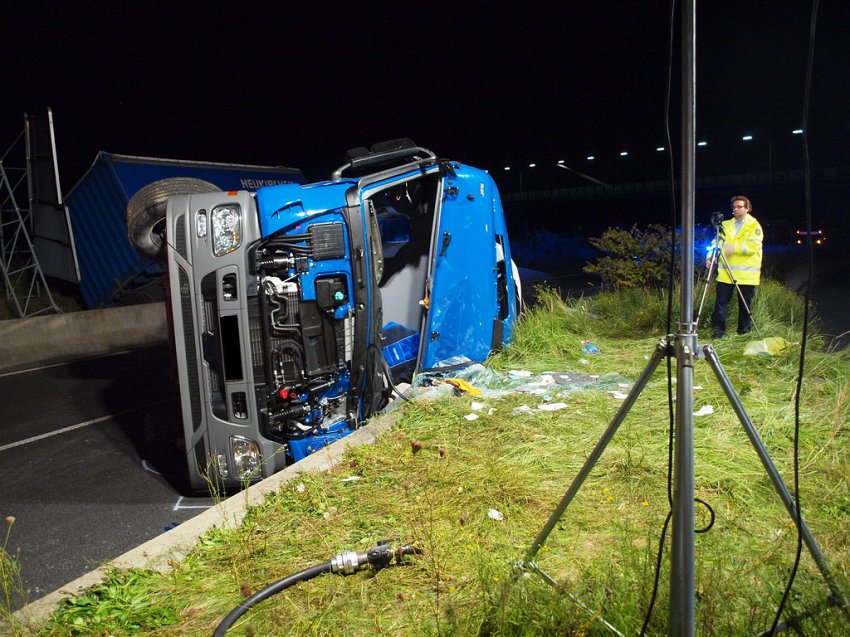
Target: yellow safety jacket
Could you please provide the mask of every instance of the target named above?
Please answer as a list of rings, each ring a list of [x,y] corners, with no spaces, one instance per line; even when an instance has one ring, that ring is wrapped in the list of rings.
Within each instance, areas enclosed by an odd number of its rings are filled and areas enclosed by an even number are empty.
[[[763,232],[759,222],[751,215],[747,215],[742,227],[736,233],[736,222],[735,217],[722,222],[724,241],[724,246],[733,246],[733,254],[725,259],[728,264],[728,270],[723,259],[719,259],[717,281],[732,284],[734,279],[740,285],[758,285],[760,281],[760,275],[762,256]]]

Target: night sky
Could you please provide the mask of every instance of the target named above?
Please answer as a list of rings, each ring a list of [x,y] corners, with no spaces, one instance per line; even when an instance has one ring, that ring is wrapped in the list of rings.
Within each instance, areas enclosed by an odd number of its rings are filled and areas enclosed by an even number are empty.
[[[527,167],[530,161],[551,167],[559,160],[607,182],[666,177],[655,148],[666,144],[663,119],[670,33],[669,2],[513,3],[502,7],[464,3],[393,3],[367,9],[359,3],[230,3],[222,10],[209,3],[107,3],[70,4],[6,1],[1,23],[6,91],[0,103],[0,144],[5,149],[21,129],[23,113],[53,107],[63,190],[67,193],[91,163],[97,151],[179,159],[297,166],[312,180],[324,179],[342,162],[345,149],[395,137],[409,137],[439,154],[490,169],[505,191],[514,187],[502,167]],[[763,161],[767,137],[778,159],[801,123],[811,2],[704,2],[698,5],[697,136],[710,142],[698,162],[698,171],[738,172],[741,158]],[[850,68],[850,9],[845,1],[820,2],[810,132],[813,161],[826,165],[847,165],[850,131],[848,72]],[[673,73],[672,134],[675,148],[679,146],[679,21],[677,14]],[[565,171],[551,171],[556,187],[584,185],[581,179]],[[740,152],[741,135],[753,134],[752,147]],[[801,155],[788,145],[793,162]]]

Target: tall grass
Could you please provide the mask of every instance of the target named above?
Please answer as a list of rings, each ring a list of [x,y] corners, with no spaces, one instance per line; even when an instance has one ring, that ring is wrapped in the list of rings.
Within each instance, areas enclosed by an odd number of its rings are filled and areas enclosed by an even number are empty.
[[[631,635],[638,631],[647,610],[660,531],[667,512],[667,379],[659,368],[536,559],[559,584],[554,588],[533,574],[516,576],[516,567],[621,403],[601,381],[582,390],[552,390],[551,401],[564,401],[568,408],[550,413],[535,408],[545,399],[521,391],[491,399],[471,422],[471,396],[406,403],[396,428],[374,445],[349,451],[344,463],[325,474],[299,477],[252,511],[240,529],[209,531],[185,561],[168,574],[115,572],[103,586],[65,605],[42,634],[208,635],[223,616],[253,590],[347,549],[363,551],[385,537],[422,542],[425,554],[374,575],[324,576],[296,586],[255,607],[231,632],[235,634],[318,635],[608,635],[599,617]],[[796,545],[793,526],[736,417],[705,363],[694,369],[695,408],[712,405],[714,414],[694,419],[697,496],[710,503],[717,517],[711,531],[697,536],[697,631],[707,635],[753,634],[769,626],[782,592]],[[591,377],[614,373],[636,378],[662,331],[665,299],[656,292],[619,294],[567,301],[544,289],[519,326],[512,345],[490,361],[493,369],[578,372]],[[845,591],[850,583],[850,467],[847,428],[850,412],[850,358],[811,349],[802,396],[801,493],[804,516]],[[783,477],[791,480],[795,349],[780,357],[743,357],[744,337],[733,336],[716,343],[722,362]],[[765,329],[799,343],[799,318],[787,303],[800,303],[767,283],[754,310]],[[790,601],[790,613],[804,610],[823,600],[829,592],[807,554]],[[666,634],[670,560],[664,557],[657,606],[649,625],[649,635]],[[839,635],[850,628],[834,609],[804,623],[806,635]],[[600,354],[582,353],[582,340],[593,340]],[[133,606],[134,592],[143,591],[148,606]],[[707,520],[706,509],[698,508],[698,522]]]

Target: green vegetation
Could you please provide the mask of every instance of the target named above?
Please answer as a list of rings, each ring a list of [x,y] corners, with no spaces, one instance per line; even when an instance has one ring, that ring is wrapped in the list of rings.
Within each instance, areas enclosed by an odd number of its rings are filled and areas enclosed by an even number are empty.
[[[673,248],[669,227],[657,224],[653,224],[642,230],[637,224],[627,231],[619,227],[609,228],[598,238],[592,238],[588,241],[604,254],[595,261],[585,266],[585,272],[599,275],[604,285],[610,288],[632,288],[661,287],[669,280],[669,265]]]
[[[299,570],[327,560],[345,548],[361,552],[387,538],[421,542],[425,554],[375,574],[325,575],[293,587],[253,608],[228,634],[237,635],[609,635],[599,616],[631,636],[638,633],[649,603],[657,547],[667,511],[668,385],[662,364],[536,560],[559,584],[554,588],[535,575],[515,577],[514,565],[524,555],[622,402],[608,388],[596,386],[563,394],[552,388],[551,402],[566,402],[567,408],[551,412],[535,409],[543,398],[519,391],[498,398],[461,396],[403,404],[397,426],[376,444],[351,450],[343,464],[325,474],[300,476],[250,511],[240,528],[207,532],[187,558],[168,573],[117,571],[88,593],[66,602],[40,635],[207,635],[246,595]],[[695,418],[696,495],[709,503],[718,516],[711,531],[697,535],[697,633],[703,635],[754,634],[770,626],[793,560],[796,541],[795,529],[706,362],[695,366],[695,410],[711,404],[715,413]],[[545,288],[516,330],[512,345],[488,362],[493,370],[555,371],[637,378],[664,332],[666,301],[663,291],[634,289],[567,302]],[[800,453],[802,508],[809,526],[845,591],[850,587],[850,461],[847,430],[850,413],[850,355],[825,352],[813,336],[802,394]],[[734,336],[715,342],[720,358],[783,477],[791,485],[795,383],[802,303],[778,285],[766,280],[753,308],[762,333],[795,343],[787,354],[774,357],[742,357],[747,337]],[[787,609],[794,614],[825,600],[829,590],[806,552]],[[658,599],[647,634],[666,635],[670,561],[668,535]],[[805,622],[806,635],[839,635],[850,631],[842,615],[833,609]],[[467,420],[473,400],[486,403],[477,420]],[[581,340],[592,340],[600,354],[582,354]],[[697,508],[698,526],[707,520],[706,509]]]

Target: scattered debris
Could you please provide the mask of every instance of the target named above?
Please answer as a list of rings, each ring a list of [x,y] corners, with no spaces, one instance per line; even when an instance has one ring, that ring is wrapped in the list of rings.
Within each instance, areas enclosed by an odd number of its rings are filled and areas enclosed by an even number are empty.
[[[494,508],[490,508],[488,512],[488,517],[493,520],[498,521],[502,521],[504,518],[503,514]]]
[[[788,351],[790,344],[783,337],[768,337],[760,340],[748,342],[743,351],[743,355],[756,356],[770,356],[782,354]]]
[[[538,405],[537,409],[543,411],[550,411],[548,412],[560,410],[566,408],[568,405],[562,402],[557,403],[545,404]]]
[[[479,418],[478,414],[472,413],[465,415],[464,419],[468,421],[473,421],[478,419]]]
[[[618,391],[614,390],[610,390],[606,392],[610,394],[614,397],[619,400],[625,400],[628,396],[628,394]]]
[[[701,407],[698,411],[694,412],[694,416],[703,416],[713,414],[714,410],[712,405],[706,405]]]
[[[597,346],[588,340],[581,340],[582,347],[581,348],[582,353],[589,354],[599,354],[600,351]]]

